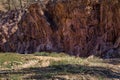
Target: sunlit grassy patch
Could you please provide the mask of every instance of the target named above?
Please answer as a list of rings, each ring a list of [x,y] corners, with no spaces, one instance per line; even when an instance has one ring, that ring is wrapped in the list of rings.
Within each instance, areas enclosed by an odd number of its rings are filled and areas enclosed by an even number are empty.
[[[13,68],[14,66],[21,65],[27,61],[28,59],[29,61],[29,55],[23,55],[15,53],[0,53],[0,69],[1,69],[5,68],[3,69],[8,68]]]
[[[69,79],[75,80],[79,79],[82,80],[86,80],[90,78],[90,80],[104,80],[106,78],[110,78],[111,75],[114,76],[113,73],[115,73],[111,70],[113,66],[114,65],[110,66],[112,65],[108,63],[104,63],[103,59],[97,58],[99,57],[91,56],[87,58],[83,58],[72,56],[62,53],[57,53],[53,52],[53,53],[44,52],[40,52],[38,53],[30,54],[26,54],[8,53],[4,53],[0,54],[0,68],[1,72],[0,74],[0,79],[3,78],[7,79],[7,78],[11,80],[19,80],[26,79],[30,80],[33,79],[44,80],[53,79],[68,80],[66,79],[71,80]],[[117,73],[116,73],[115,77],[119,77]],[[16,66],[17,64],[19,68],[14,67]],[[2,73],[3,76],[1,76]],[[22,67],[25,66],[27,67]],[[3,70],[1,69],[4,68]]]
[[[36,56],[44,56],[57,57],[70,57],[68,54],[62,53],[50,52],[52,53],[46,52],[38,52],[33,54]]]

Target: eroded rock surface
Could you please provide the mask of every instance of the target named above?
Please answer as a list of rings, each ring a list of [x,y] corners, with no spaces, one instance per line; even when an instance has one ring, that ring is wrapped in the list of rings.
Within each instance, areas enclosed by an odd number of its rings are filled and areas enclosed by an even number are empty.
[[[2,51],[6,51],[22,53],[30,53],[44,51],[45,51],[65,52],[71,55],[73,55],[85,57],[91,55],[95,55],[107,58],[116,57],[120,57],[120,7],[119,3],[120,4],[119,0],[110,1],[108,0],[98,1],[100,0],[53,0],[55,1],[50,1],[43,7],[45,8],[42,7],[38,4],[31,4],[27,10],[20,12],[21,11],[16,12],[12,11],[10,13],[6,13],[6,15],[10,15],[5,18],[0,19],[0,50]],[[16,13],[21,13],[17,15],[19,18],[14,18]],[[15,19],[17,19],[17,21],[11,22]],[[12,24],[8,24],[10,21]],[[13,16],[10,14],[14,13]],[[5,24],[3,24],[4,22],[5,20]]]

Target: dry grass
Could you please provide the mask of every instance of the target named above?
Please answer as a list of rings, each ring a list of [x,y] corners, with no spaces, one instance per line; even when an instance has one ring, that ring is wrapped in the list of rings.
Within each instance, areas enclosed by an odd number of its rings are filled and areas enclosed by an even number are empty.
[[[20,80],[23,79],[32,79],[49,80],[56,80],[54,79],[63,80],[88,80],[86,79],[93,80],[108,80],[112,79],[114,80],[118,79],[119,80],[120,76],[120,66],[119,59],[115,59],[113,62],[115,63],[116,61],[116,64],[114,64],[113,65],[112,60],[104,60],[93,56],[88,58],[82,58],[71,56],[65,54],[47,53],[43,52],[41,53],[37,53],[29,55],[15,54],[0,54],[0,62],[4,63],[7,61],[12,61],[10,62],[18,61],[23,63],[21,64],[16,64],[13,66],[13,68],[5,68],[5,66],[3,71],[1,67],[0,70],[0,79]],[[4,64],[1,65],[4,66]],[[17,67],[15,66],[16,65],[17,65]]]

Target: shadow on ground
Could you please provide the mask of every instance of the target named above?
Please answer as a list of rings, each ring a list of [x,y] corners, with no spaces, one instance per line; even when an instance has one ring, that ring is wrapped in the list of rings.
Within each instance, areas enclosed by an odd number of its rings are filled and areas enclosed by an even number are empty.
[[[116,58],[118,59],[107,59],[103,62],[106,63],[107,63],[115,65],[120,65],[120,58]]]
[[[20,75],[24,75],[24,78],[25,79],[40,79],[44,80],[49,79],[56,79],[56,78],[61,80],[65,80],[66,79],[58,76],[61,75],[73,75],[71,76],[76,75],[83,75],[81,76],[88,75],[92,76],[101,77],[115,79],[120,79],[120,73],[118,72],[113,72],[112,70],[100,67],[90,67],[86,66],[76,65],[66,64],[68,65],[53,65],[48,67],[38,68],[40,67],[34,68],[24,69],[16,71],[15,70],[11,71],[0,71],[0,77],[8,77],[9,79],[9,75],[18,75],[16,74]],[[33,74],[31,75],[25,76],[26,75],[28,74]]]

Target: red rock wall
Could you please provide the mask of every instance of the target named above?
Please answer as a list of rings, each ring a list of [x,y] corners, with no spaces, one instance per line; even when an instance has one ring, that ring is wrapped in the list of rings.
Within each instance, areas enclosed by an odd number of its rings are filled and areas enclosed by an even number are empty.
[[[63,0],[65,1],[59,0],[55,0],[54,2],[50,1],[46,4],[46,8],[41,8],[40,5],[36,4],[32,4],[22,16],[22,19],[16,23],[18,27],[14,34],[9,36],[11,37],[9,38],[5,38],[6,42],[1,41],[1,46],[0,50],[3,51],[10,51],[22,53],[30,53],[44,51],[45,51],[65,52],[71,55],[81,56],[83,57],[91,55],[95,55],[108,58],[111,57],[119,57],[120,55],[120,8],[118,0],[111,0],[113,1],[106,0],[102,1],[94,0]],[[6,32],[4,31],[2,30],[2,32]],[[3,39],[4,38],[0,39],[3,40]],[[7,47],[4,46],[7,45]]]

